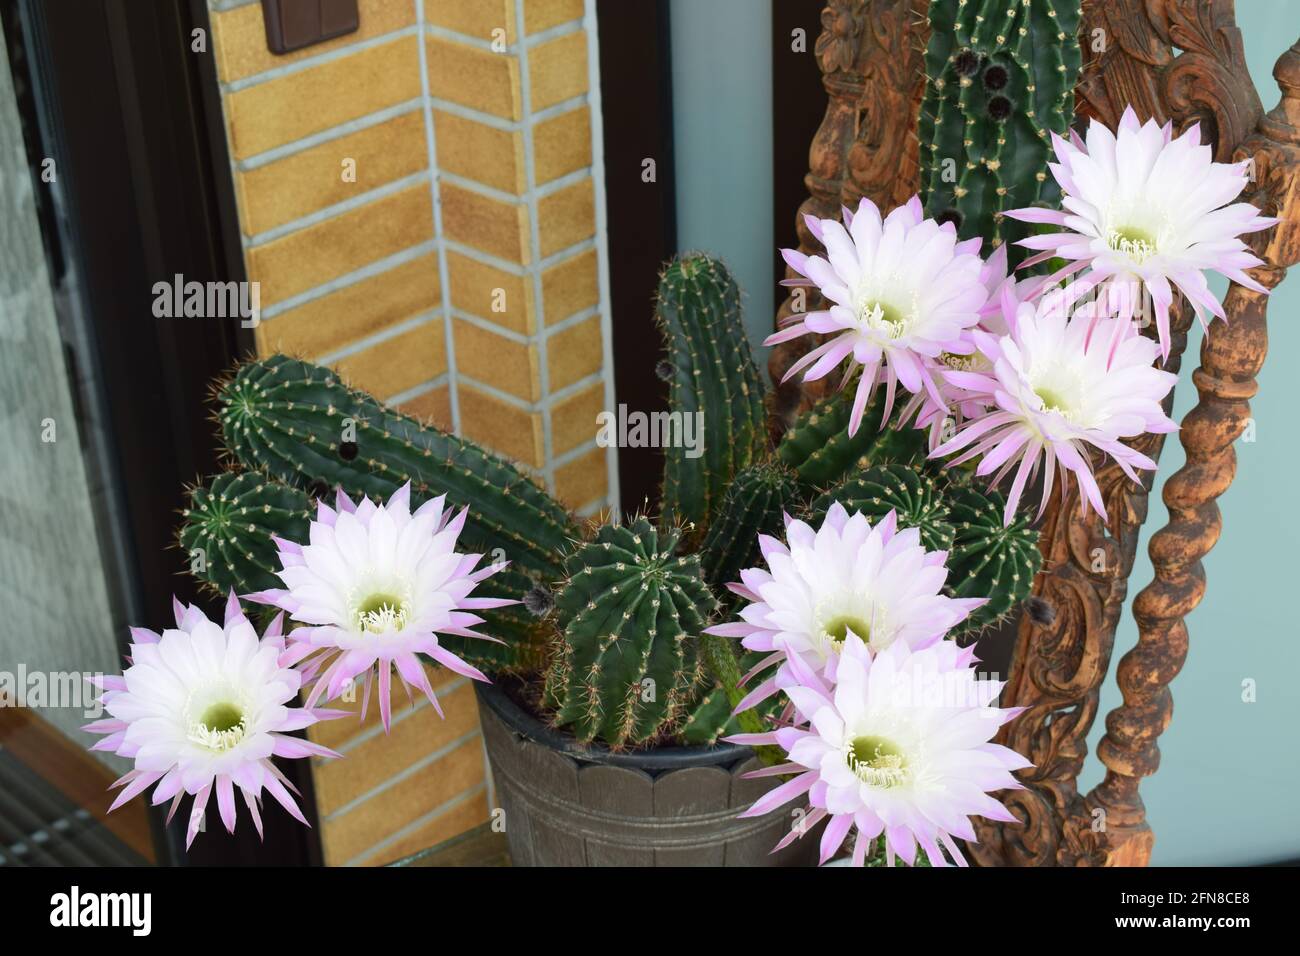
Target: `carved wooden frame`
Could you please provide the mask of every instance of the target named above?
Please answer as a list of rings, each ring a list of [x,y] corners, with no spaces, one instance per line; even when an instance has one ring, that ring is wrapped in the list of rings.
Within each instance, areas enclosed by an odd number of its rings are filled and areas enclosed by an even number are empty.
[[[978,821],[973,857],[983,865],[1145,865],[1154,841],[1139,793],[1140,781],[1159,767],[1158,737],[1172,717],[1169,684],[1183,665],[1189,644],[1184,619],[1205,594],[1202,558],[1218,539],[1222,520],[1216,503],[1236,472],[1233,444],[1244,428],[1267,346],[1266,297],[1232,283],[1223,303],[1229,322],[1214,320],[1192,380],[1200,398],[1180,427],[1187,463],[1165,482],[1163,494],[1171,519],[1149,542],[1156,578],[1133,600],[1140,640],[1115,669],[1124,703],[1109,714],[1098,754],[1106,768],[1105,780],[1085,796],[1076,787],[1124,600],[1151,484],[1135,485],[1112,463],[1101,464],[1096,475],[1114,524],[1107,529],[1094,513],[1080,518],[1077,483],[1051,503],[1040,527],[1044,566],[1033,587],[1058,609],[1051,625],[1021,618],[1004,703],[1027,708],[998,738],[1034,762],[1018,775],[1027,788],[1005,796],[1020,825]],[[1126,104],[1182,130],[1198,122],[1220,161],[1254,160],[1256,178],[1249,199],[1282,222],[1273,229],[1248,238],[1265,264],[1251,273],[1263,286],[1274,288],[1300,258],[1300,40],[1278,60],[1274,73],[1283,98],[1267,115],[1249,78],[1232,0],[1085,0],[1081,32],[1086,63],[1076,91],[1077,112],[1115,126]],[[830,218],[865,195],[887,210],[916,193],[919,165],[915,121],[922,92],[927,0],[828,0],[816,49],[830,102],[810,150],[809,194],[795,223],[802,251],[819,247],[803,223],[803,213]],[[808,346],[797,342],[775,348],[768,365],[775,382]],[[1179,368],[1192,316],[1185,308],[1175,314],[1171,369]],[[777,407],[794,408],[816,395],[791,381]],[[1147,435],[1135,445],[1158,459],[1164,436]],[[792,311],[787,298],[777,320]]]

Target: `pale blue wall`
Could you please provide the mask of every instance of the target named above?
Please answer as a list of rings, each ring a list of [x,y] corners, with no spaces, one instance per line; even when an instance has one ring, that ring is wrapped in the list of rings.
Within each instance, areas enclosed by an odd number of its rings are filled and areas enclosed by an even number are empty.
[[[1189,619],[1191,649],[1186,666],[1173,685],[1174,722],[1161,740],[1163,768],[1141,788],[1156,837],[1153,862],[1160,864],[1248,863],[1300,857],[1300,694],[1300,580],[1296,580],[1295,544],[1300,540],[1300,508],[1293,504],[1300,459],[1295,397],[1285,391],[1300,378],[1300,279],[1279,286],[1271,306],[1270,355],[1260,379],[1261,395],[1253,405],[1257,441],[1238,444],[1238,480],[1222,501],[1224,536],[1205,563],[1209,587],[1206,601]],[[672,3],[677,194],[680,247],[718,252],[731,264],[747,294],[753,337],[759,337],[773,311],[774,290],[770,287],[772,242],[769,0],[676,0]],[[1272,65],[1300,33],[1300,4],[1292,0],[1239,0],[1237,5],[1251,73],[1268,109],[1278,100]],[[1168,513],[1156,495],[1130,586],[1134,594],[1152,578],[1146,548],[1150,530],[1164,525]],[[1180,419],[1196,400],[1189,376],[1199,353],[1199,328],[1192,337],[1175,408]],[[1166,477],[1183,464],[1182,447],[1171,437],[1159,473]],[[1118,636],[1115,660],[1136,641],[1136,629],[1127,609]],[[1100,765],[1092,758],[1081,781],[1088,787],[1100,780]],[[1102,698],[1101,715],[1120,702],[1118,692],[1109,684]],[[1256,681],[1257,703],[1242,703],[1242,681]],[[1102,729],[1099,717],[1091,742],[1094,747]]]
[[[678,251],[706,251],[721,257],[734,273],[742,291],[748,330],[762,369],[767,365],[761,340],[770,329],[775,309],[773,278],[771,0],[672,0],[670,11]]]
[[[1162,767],[1141,789],[1156,839],[1152,863],[1167,865],[1261,862],[1300,855],[1300,691],[1300,619],[1297,615],[1296,543],[1300,538],[1300,509],[1294,504],[1300,460],[1295,396],[1286,390],[1296,385],[1300,362],[1300,281],[1293,276],[1277,288],[1270,304],[1269,355],[1259,379],[1260,395],[1252,404],[1257,441],[1237,443],[1238,468],[1235,484],[1220,501],[1224,521],[1222,539],[1204,562],[1208,585],[1205,601],[1189,618],[1190,650],[1186,666],[1172,685],[1175,712],[1170,729],[1161,737]],[[1277,57],[1300,36],[1300,5],[1291,0],[1238,0],[1237,9],[1251,74],[1267,110],[1280,98],[1271,72]],[[1163,501],[1153,501],[1130,586],[1133,594],[1152,579],[1146,548],[1150,532],[1168,521]],[[1197,363],[1201,337],[1199,327],[1191,341],[1176,399],[1176,417],[1181,418],[1196,402],[1189,374]],[[1180,443],[1170,440],[1160,465],[1162,479],[1185,462]],[[1117,638],[1117,656],[1136,642],[1136,626],[1127,610]],[[1102,697],[1102,715],[1121,702],[1119,692],[1110,684]],[[1257,702],[1242,702],[1242,681],[1256,681]],[[1100,765],[1092,759],[1083,782],[1089,786],[1101,779]],[[1090,741],[1094,747],[1102,732],[1100,718]]]

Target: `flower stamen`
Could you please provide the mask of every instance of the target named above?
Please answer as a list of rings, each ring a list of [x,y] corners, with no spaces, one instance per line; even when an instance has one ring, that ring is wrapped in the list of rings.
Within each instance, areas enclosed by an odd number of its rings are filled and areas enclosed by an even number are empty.
[[[232,749],[243,741],[249,730],[248,708],[244,702],[231,700],[225,695],[220,696],[202,695],[209,700],[198,717],[191,716],[195,710],[193,693],[185,708],[186,736],[189,741],[199,746],[217,753],[223,753]]]
[[[901,785],[909,779],[910,771],[901,749],[894,743],[886,738],[875,736],[860,736],[850,741],[845,754],[846,763],[858,779],[871,786],[885,789]]]
[[[1111,229],[1107,236],[1107,244],[1112,250],[1127,256],[1139,265],[1158,251],[1158,242],[1155,236],[1145,230],[1130,226]]]
[[[358,630],[373,634],[381,634],[405,628],[409,614],[409,607],[406,601],[392,594],[383,592],[376,592],[371,594],[357,604],[354,614]]]

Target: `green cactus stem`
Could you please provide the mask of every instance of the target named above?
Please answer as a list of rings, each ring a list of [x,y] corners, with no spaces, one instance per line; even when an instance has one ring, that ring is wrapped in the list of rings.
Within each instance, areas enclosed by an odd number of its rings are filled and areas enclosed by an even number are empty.
[[[1030,227],[997,215],[1007,209],[1057,202],[1060,190],[1046,168],[1051,149],[1050,132],[1065,135],[1073,117],[1074,90],[1082,59],[1077,35],[1081,14],[1081,0],[932,0],[928,9],[930,32],[925,58],[927,84],[918,124],[922,166],[922,196],[928,215],[956,223],[961,238],[984,237],[986,254],[999,244],[1024,238]],[[1016,265],[1024,253],[1016,249],[1011,264]]]
[[[666,448],[660,523],[683,525],[688,541],[697,542],[720,507],[734,475],[765,455],[767,446],[763,380],[753,360],[742,321],[739,290],[728,270],[718,261],[698,253],[673,259],[660,277],[656,314],[666,347],[670,413],[702,427],[702,448],[683,447],[680,441]]]
[[[758,535],[763,534],[781,537],[784,526],[783,514],[796,512],[802,504],[798,481],[793,472],[777,461],[752,466],[739,473],[728,492],[721,509],[711,524],[700,551],[700,558],[705,578],[726,605],[733,603],[725,585],[738,580],[741,569],[754,566],[759,553]]]
[[[582,742],[599,740],[616,749],[650,742],[674,731],[704,679],[699,637],[716,605],[701,576],[697,557],[677,554],[677,532],[656,528],[642,517],[629,526],[605,526],[564,560],[568,577],[558,590],[556,608],[564,631],[546,676],[544,700],[554,711],[554,723],[565,726]]]
[[[239,594],[283,586],[275,574],[282,569],[272,535],[296,542],[305,542],[314,511],[311,502],[303,492],[281,484],[255,472],[217,474],[206,484],[189,489],[189,505],[181,512],[184,520],[177,537],[193,575],[221,596],[233,589]]]
[[[813,522],[819,525],[832,504],[838,502],[850,512],[862,512],[874,524],[892,511],[896,512],[899,528],[918,528],[923,546],[930,551],[950,550],[954,539],[954,530],[949,523],[949,508],[936,480],[905,465],[882,465],[848,477],[814,501],[810,510]]]
[[[516,467],[472,443],[390,410],[367,394],[347,388],[333,371],[279,355],[243,365],[219,390],[218,416],[227,447],[246,467],[262,471],[282,481],[321,494],[340,485],[349,495],[385,499],[409,480],[414,504],[444,493],[452,507],[471,509],[460,540],[465,550],[484,553],[490,561],[508,560],[517,569],[549,584],[562,575],[558,555],[580,534],[563,507]]]
[[[971,615],[954,633],[955,638],[970,635],[1001,621],[1029,595],[1035,577],[1042,565],[1037,532],[1029,526],[1029,519],[1019,513],[1008,527],[1003,525],[1005,498],[995,490],[984,491],[968,486],[951,486],[946,493],[949,510],[948,520],[955,532],[948,560],[949,574],[946,590],[951,596],[961,598],[986,597],[990,601]]]
[[[851,392],[847,389],[823,399],[803,414],[785,434],[777,448],[777,459],[796,473],[800,481],[812,488],[826,488],[855,472],[875,465],[894,463],[910,464],[923,462],[925,458],[925,432],[911,427],[895,428],[896,422],[880,428],[885,399],[884,389],[879,389],[864,411],[864,417],[857,432],[851,438],[847,431],[851,413]]]

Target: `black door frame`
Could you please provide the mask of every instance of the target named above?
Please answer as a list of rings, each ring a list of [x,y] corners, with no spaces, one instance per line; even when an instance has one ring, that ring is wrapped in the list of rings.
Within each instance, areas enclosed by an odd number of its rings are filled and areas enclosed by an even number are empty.
[[[76,399],[111,435],[96,466],[111,472],[111,497],[121,509],[124,608],[134,622],[160,628],[170,621],[172,593],[189,602],[199,596],[174,537],[187,486],[218,469],[219,443],[206,400],[211,382],[253,349],[252,333],[235,318],[155,318],[153,285],[179,274],[198,281],[246,280],[206,5],[198,0],[2,0],[6,36],[22,44],[33,129],[41,142],[28,144],[35,190],[54,192],[39,176],[41,159],[53,158],[58,177],[57,200],[42,197],[43,227],[56,283],[65,267],[73,274],[85,349],[68,348],[71,381],[91,386]],[[268,803],[262,844],[246,820],[231,838],[215,832],[198,838],[188,854],[183,849],[184,819],[160,831],[166,859],[179,864],[312,864],[321,862],[319,838]],[[283,769],[303,792],[306,815],[316,822],[309,769],[303,761],[291,761]]]

